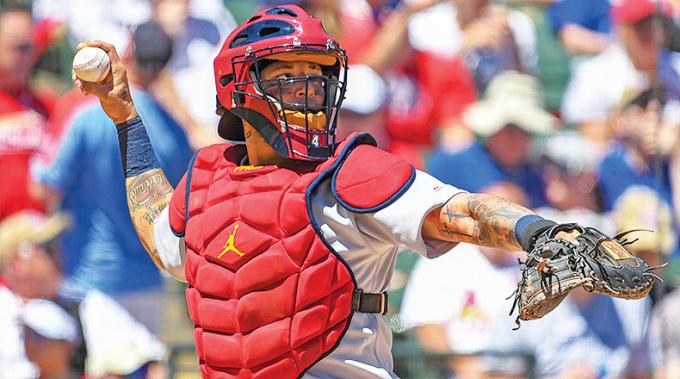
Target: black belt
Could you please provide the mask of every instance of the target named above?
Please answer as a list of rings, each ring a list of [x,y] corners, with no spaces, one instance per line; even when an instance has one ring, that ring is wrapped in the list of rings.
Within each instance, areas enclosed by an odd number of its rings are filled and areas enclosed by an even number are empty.
[[[362,289],[355,289],[353,294],[351,307],[353,311],[364,313],[376,313],[384,315],[387,311],[387,304],[388,296],[387,292],[377,293],[364,293]]]

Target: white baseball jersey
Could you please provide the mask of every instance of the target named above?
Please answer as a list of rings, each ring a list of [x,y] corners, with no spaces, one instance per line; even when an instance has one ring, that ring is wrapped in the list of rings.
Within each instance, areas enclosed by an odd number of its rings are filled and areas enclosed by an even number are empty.
[[[450,250],[457,244],[443,241],[424,240],[421,233],[423,221],[431,210],[442,205],[461,190],[445,184],[423,172],[417,170],[415,180],[406,192],[392,204],[374,213],[358,214],[343,208],[331,194],[330,180],[321,183],[311,200],[313,213],[319,224],[322,235],[350,267],[357,282],[358,287],[369,293],[378,293],[387,290],[394,269],[398,249],[406,247],[426,257],[434,258]],[[393,364],[391,355],[392,333],[385,316],[355,312],[348,329],[341,342],[333,352],[311,367],[304,376],[305,379],[340,378],[372,379],[397,377],[392,371]],[[170,273],[177,278],[183,278],[183,258],[184,241],[175,236],[170,229],[167,207],[160,217],[155,228],[155,238],[162,261]]]

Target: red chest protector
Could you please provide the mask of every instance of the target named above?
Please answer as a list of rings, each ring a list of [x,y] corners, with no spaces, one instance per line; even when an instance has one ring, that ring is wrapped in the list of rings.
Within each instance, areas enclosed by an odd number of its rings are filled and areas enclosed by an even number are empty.
[[[416,172],[408,163],[375,147],[371,136],[364,134],[352,137],[337,149],[338,153],[309,172],[301,173],[272,166],[256,167],[239,165],[246,152],[242,146],[216,145],[200,150],[183,180],[187,190],[175,192],[171,205],[170,220],[173,231],[185,236],[186,254],[187,301],[191,319],[195,323],[194,336],[199,363],[203,378],[297,378],[337,346],[349,325],[353,312],[353,296],[357,286],[350,268],[320,235],[309,202],[318,184],[330,178],[334,186],[333,195],[347,208],[357,212],[373,212],[395,201],[413,181]]]

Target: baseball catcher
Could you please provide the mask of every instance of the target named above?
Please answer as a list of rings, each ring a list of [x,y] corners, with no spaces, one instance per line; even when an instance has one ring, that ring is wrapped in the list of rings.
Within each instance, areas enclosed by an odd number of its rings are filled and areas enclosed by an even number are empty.
[[[241,142],[212,145],[198,151],[176,189],[171,187],[158,165],[144,125],[129,94],[125,71],[113,46],[102,42],[85,42],[79,47],[96,46],[108,51],[113,71],[103,83],[75,82],[85,93],[94,94],[117,126],[131,218],[144,246],[157,266],[188,285],[186,292],[200,370],[204,378],[392,378],[391,331],[386,319],[386,294],[399,248],[406,247],[432,259],[450,250],[460,241],[507,250],[542,248],[540,259],[572,254],[561,251],[572,247],[559,241],[591,241],[587,229],[576,227],[552,228],[553,224],[523,207],[491,195],[468,193],[440,182],[401,159],[376,147],[375,140],[369,134],[354,134],[342,141],[336,140],[337,116],[346,90],[351,91],[346,82],[347,58],[337,42],[326,33],[319,21],[292,4],[262,10],[233,31],[214,60],[219,135],[228,140]],[[581,283],[624,293],[623,287],[584,278]],[[582,269],[592,261],[576,261],[574,272]],[[554,300],[552,294],[543,300],[530,296],[532,304]],[[527,284],[538,285],[527,270]],[[593,255],[592,262],[606,263]],[[569,291],[565,286],[557,297]]]

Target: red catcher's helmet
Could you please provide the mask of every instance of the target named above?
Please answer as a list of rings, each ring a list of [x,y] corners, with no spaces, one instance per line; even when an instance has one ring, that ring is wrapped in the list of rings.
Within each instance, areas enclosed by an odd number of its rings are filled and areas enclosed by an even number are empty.
[[[345,53],[334,39],[326,33],[320,21],[296,5],[284,5],[263,10],[249,19],[230,34],[214,61],[214,70],[217,93],[217,112],[221,117],[218,128],[219,135],[227,140],[244,141],[242,119],[251,124],[281,156],[305,160],[323,160],[332,155],[335,144],[336,121],[345,91],[347,61]],[[306,61],[320,64],[323,74],[298,77],[282,77],[263,80],[260,73],[264,66],[274,60],[285,61]],[[283,101],[283,93],[293,88],[305,90],[303,100],[294,103]],[[323,104],[313,104],[309,102],[310,91],[314,91],[317,101],[321,92],[325,95]]]

